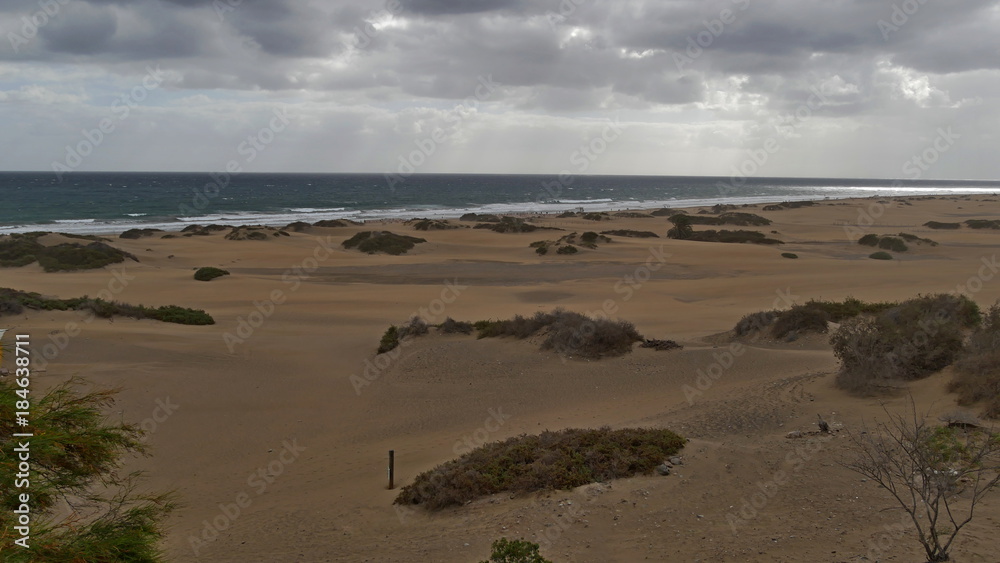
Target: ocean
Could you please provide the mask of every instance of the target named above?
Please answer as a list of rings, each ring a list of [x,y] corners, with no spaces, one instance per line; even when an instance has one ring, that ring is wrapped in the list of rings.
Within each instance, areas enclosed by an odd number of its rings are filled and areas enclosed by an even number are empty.
[[[636,207],[677,207],[732,203],[736,204],[794,200],[879,196],[994,193],[1000,192],[1000,181],[986,181],[751,178],[726,178],[659,176],[578,176],[423,174],[388,181],[384,174],[281,174],[133,173],[69,173],[59,178],[53,173],[0,172],[0,234],[43,230],[81,234],[121,232],[130,228],[157,228],[175,231],[193,223],[258,224],[279,226],[294,222],[344,218],[358,221],[397,218],[457,216],[467,212],[494,213],[555,213],[582,208],[591,212]]]

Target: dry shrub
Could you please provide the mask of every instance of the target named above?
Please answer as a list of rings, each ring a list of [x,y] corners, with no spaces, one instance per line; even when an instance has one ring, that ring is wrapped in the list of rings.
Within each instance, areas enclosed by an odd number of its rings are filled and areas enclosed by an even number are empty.
[[[986,315],[984,324],[970,338],[966,351],[954,366],[954,376],[949,385],[949,391],[958,393],[958,404],[967,405],[986,400],[983,416],[1000,419],[1000,302],[991,307]]]

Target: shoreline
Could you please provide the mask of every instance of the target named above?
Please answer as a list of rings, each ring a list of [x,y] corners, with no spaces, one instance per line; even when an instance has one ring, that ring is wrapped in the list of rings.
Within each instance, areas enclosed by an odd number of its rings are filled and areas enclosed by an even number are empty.
[[[809,201],[820,202],[834,201],[838,202],[863,201],[882,199],[890,200],[953,197],[992,197],[1000,195],[998,192],[951,192],[927,193],[836,197],[832,196],[805,196],[793,198],[777,199],[767,196],[754,196],[739,198],[639,201],[640,206],[622,205],[629,202],[608,202],[596,199],[592,205],[582,201],[546,205],[561,206],[557,209],[541,211],[526,211],[521,209],[530,203],[506,204],[515,208],[510,210],[498,209],[505,204],[494,204],[465,208],[409,209],[398,211],[347,212],[280,214],[259,215],[261,219],[281,216],[281,220],[252,221],[251,216],[235,214],[231,217],[220,214],[161,222],[147,222],[123,223],[117,226],[92,220],[76,223],[71,221],[12,227],[0,227],[0,236],[40,231],[78,235],[117,236],[126,231],[134,229],[155,229],[167,234],[174,234],[191,225],[219,224],[234,227],[250,227],[254,226],[280,228],[295,222],[314,222],[339,219],[356,222],[360,225],[401,223],[416,218],[422,218],[457,221],[461,215],[468,213],[489,214],[522,218],[551,218],[568,211],[599,212],[648,212],[663,208],[682,210],[692,210],[720,205],[733,205],[749,209],[789,202]],[[367,219],[358,216],[364,213],[376,215]],[[393,213],[389,216],[378,216],[379,213]]]

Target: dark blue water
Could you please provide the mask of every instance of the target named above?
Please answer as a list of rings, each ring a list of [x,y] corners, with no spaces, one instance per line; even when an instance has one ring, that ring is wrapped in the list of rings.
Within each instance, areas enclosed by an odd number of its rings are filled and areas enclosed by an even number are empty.
[[[53,173],[0,173],[0,233],[34,230],[56,230],[66,232],[114,232],[137,226],[180,228],[189,223],[215,222],[281,225],[297,220],[312,221],[334,218],[365,219],[446,216],[470,212],[559,212],[580,207],[597,211],[630,207],[675,206],[869,196],[953,193],[992,193],[1000,191],[1000,182],[747,178],[736,183],[727,178],[650,176],[579,176],[567,177],[528,175],[415,175],[391,187],[382,174],[240,174],[229,177],[197,173],[70,173],[59,180]]]

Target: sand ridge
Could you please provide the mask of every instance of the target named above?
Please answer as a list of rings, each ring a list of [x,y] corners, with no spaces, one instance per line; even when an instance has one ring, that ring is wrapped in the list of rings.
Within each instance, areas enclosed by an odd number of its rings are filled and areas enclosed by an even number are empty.
[[[684,391],[728,349],[712,336],[731,328],[743,314],[813,298],[891,300],[965,287],[982,307],[1000,299],[1000,278],[988,278],[1000,233],[988,230],[932,231],[922,223],[997,217],[1000,207],[995,196],[832,200],[807,207],[764,212],[759,205],[741,209],[775,221],[757,229],[786,242],[780,247],[612,237],[614,241],[572,256],[537,256],[528,243],[573,232],[631,229],[666,233],[666,218],[594,221],[546,216],[530,221],[567,230],[506,235],[475,229],[419,232],[398,222],[376,227],[429,240],[404,256],[367,255],[339,248],[339,242],[372,225],[315,230],[266,241],[226,241],[222,236],[112,241],[141,259],[98,271],[46,275],[37,265],[0,271],[4,286],[68,298],[120,287],[113,297],[125,302],[203,308],[216,318],[216,326],[196,327],[124,319],[89,322],[37,379],[40,386],[75,375],[124,389],[115,408],[128,421],[150,421],[159,399],[178,405],[166,419],[149,424],[153,457],[132,464],[148,471],[151,489],[178,488],[183,506],[171,518],[165,547],[171,561],[480,561],[499,536],[531,538],[552,561],[799,561],[918,560],[913,538],[892,538],[890,548],[871,547],[901,515],[884,493],[836,464],[850,453],[843,438],[787,440],[788,430],[814,430],[817,413],[849,429],[880,416],[880,399],[850,397],[832,386],[837,362],[822,337],[789,343],[749,342],[718,380],[689,400]],[[455,456],[456,446],[477,433],[497,408],[508,416],[488,440],[569,427],[664,425],[692,439],[674,475],[642,477],[526,498],[494,497],[437,513],[397,511],[385,486],[386,452],[395,449],[398,484]],[[392,360],[373,356],[383,330],[422,309],[435,317],[477,321],[556,308],[585,312],[612,311],[650,338],[678,339],[686,348],[665,353],[637,348],[626,356],[598,361],[564,360],[528,342],[433,334],[414,341]],[[955,549],[956,561],[991,561],[1000,500],[990,497]],[[939,247],[915,246],[888,263],[867,259],[872,250],[849,241],[849,228],[880,234],[906,232],[939,241]],[[3,321],[11,328],[31,331],[43,343],[79,317],[70,312],[33,312]],[[954,397],[944,392],[948,371],[910,385],[919,406],[935,415],[954,408]],[[233,274],[207,283],[193,281],[193,267],[220,266]],[[195,554],[191,542],[213,520],[227,524]],[[223,337],[258,318],[263,321],[230,350]],[[233,519],[225,511],[243,492],[250,501]],[[768,496],[764,508],[744,507],[758,490]],[[372,380],[357,388],[350,377],[366,375]],[[774,484],[776,471],[788,473],[787,483]],[[886,404],[899,409],[906,401],[894,396]],[[867,226],[876,202],[883,212]]]

